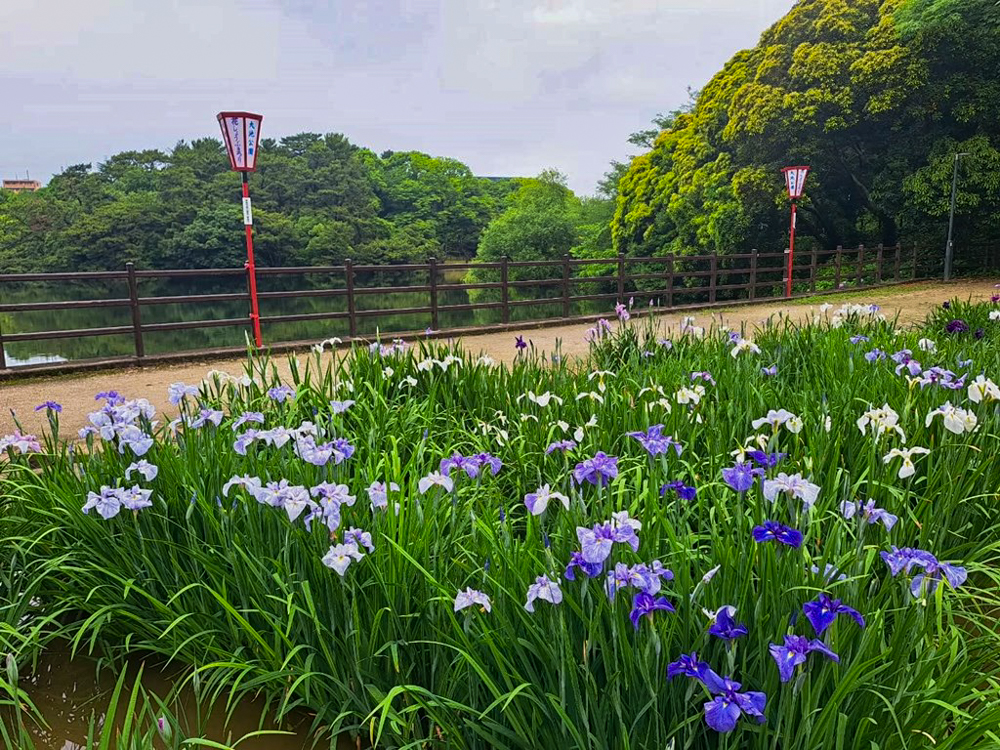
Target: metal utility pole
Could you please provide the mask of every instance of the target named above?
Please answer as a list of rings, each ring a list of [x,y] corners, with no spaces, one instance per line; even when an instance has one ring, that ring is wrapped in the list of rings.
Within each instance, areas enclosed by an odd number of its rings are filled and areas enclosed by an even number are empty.
[[[951,277],[952,264],[953,258],[953,232],[957,187],[958,168],[961,157],[969,155],[967,152],[954,153],[953,170],[953,176],[951,193],[950,210],[947,241],[945,251],[944,281],[949,281]]]

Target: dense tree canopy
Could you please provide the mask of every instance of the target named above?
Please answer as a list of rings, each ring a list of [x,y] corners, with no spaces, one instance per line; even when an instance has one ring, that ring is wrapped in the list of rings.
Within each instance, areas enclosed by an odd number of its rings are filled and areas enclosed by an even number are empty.
[[[803,0],[764,34],[755,48],[737,53],[702,90],[692,111],[667,118],[650,151],[635,158],[619,177],[612,235],[617,250],[634,255],[705,252],[739,252],[754,247],[780,247],[787,239],[787,200],[779,168],[791,164],[808,164],[813,168],[801,206],[799,232],[827,247],[865,242],[938,241],[948,209],[954,153],[963,151],[957,204],[959,229],[966,239],[996,235],[1000,222],[1000,9],[995,0]]]
[[[478,178],[462,163],[417,152],[386,152],[380,155],[354,145],[341,135],[303,133],[276,141],[264,139],[259,171],[251,176],[258,259],[264,265],[332,264],[349,257],[364,262],[391,263],[434,256],[471,258],[485,226],[505,209],[517,181]],[[179,144],[169,152],[150,150],[118,153],[94,169],[88,164],[75,165],[54,176],[47,187],[31,195],[0,191],[0,271],[117,269],[130,260],[144,267],[201,267],[241,265],[244,257],[239,175],[230,171],[220,140],[201,139]]]

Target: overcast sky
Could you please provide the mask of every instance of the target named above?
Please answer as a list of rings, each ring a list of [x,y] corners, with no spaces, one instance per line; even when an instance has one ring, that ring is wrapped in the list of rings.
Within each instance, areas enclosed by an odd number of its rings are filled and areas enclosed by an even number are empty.
[[[343,132],[354,142],[374,149],[417,150],[460,159],[481,175],[533,175],[550,166],[565,172],[574,191],[591,194],[609,162],[634,151],[625,140],[660,111],[668,111],[686,100],[685,87],[701,87],[736,50],[754,45],[762,31],[792,7],[790,0],[197,0],[0,0],[0,177],[25,174],[44,181],[66,165],[99,161],[121,150],[171,146],[181,139],[219,135],[214,115],[221,109],[247,109],[264,113],[263,137],[277,137],[303,131]]]

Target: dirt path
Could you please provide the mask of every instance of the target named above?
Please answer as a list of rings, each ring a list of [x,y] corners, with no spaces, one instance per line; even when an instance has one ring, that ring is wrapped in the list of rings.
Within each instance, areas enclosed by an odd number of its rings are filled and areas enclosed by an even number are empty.
[[[61,420],[63,434],[74,433],[86,423],[88,413],[95,409],[94,395],[100,391],[117,390],[130,397],[145,397],[166,414],[173,415],[175,411],[166,400],[167,387],[174,382],[199,383],[209,370],[216,369],[235,374],[242,372],[242,359],[191,362],[177,365],[123,369],[87,374],[44,377],[22,382],[0,382],[0,435],[14,428],[9,413],[14,410],[27,432],[37,433],[47,426],[43,413],[34,413],[33,407],[49,399],[63,405]],[[661,315],[658,322],[667,330],[675,328],[683,315],[694,315],[698,325],[707,327],[712,322],[750,330],[775,315],[786,314],[796,322],[810,321],[821,303],[828,302],[836,305],[846,301],[880,304],[888,318],[898,314],[901,324],[921,321],[933,307],[952,297],[985,300],[998,291],[994,286],[997,280],[978,280],[947,284],[936,282],[908,285],[864,293],[850,292],[786,304],[774,303]],[[551,353],[559,341],[563,356],[583,355],[588,350],[584,335],[590,324],[574,324],[519,332],[538,350]],[[514,339],[516,331],[466,337],[462,342],[469,351],[486,353],[497,361],[510,362],[515,357]],[[283,378],[288,374],[287,357],[279,356],[275,359]]]

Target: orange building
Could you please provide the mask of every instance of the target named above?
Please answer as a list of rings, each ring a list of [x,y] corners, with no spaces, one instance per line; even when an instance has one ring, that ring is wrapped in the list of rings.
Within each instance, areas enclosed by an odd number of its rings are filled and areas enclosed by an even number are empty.
[[[2,189],[6,190],[10,190],[14,192],[33,192],[41,189],[41,184],[38,180],[21,179],[5,180],[2,181]]]

